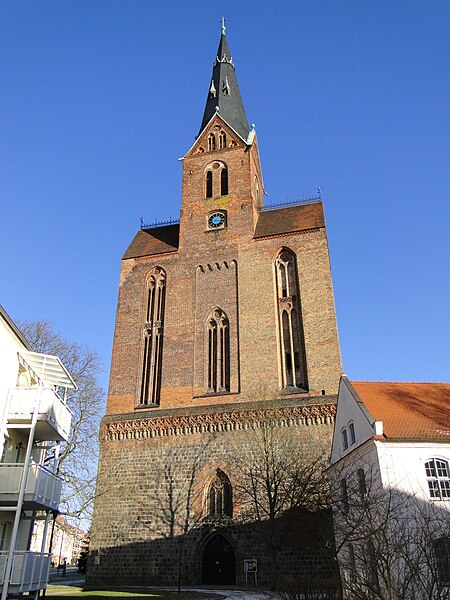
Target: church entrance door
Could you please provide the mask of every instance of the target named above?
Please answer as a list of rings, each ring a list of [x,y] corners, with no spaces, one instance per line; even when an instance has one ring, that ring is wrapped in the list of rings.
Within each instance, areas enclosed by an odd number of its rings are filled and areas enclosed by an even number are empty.
[[[235,556],[234,551],[230,543],[220,534],[216,534],[206,545],[203,551],[202,568],[202,583],[212,585],[235,585],[236,581],[236,573]]]

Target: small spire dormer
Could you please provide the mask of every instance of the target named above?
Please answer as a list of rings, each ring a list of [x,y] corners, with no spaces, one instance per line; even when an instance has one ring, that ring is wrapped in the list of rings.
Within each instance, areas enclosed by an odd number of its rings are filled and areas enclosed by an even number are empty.
[[[204,113],[199,133],[200,135],[214,114],[218,113],[231,128],[238,133],[245,142],[247,140],[250,130],[244,107],[237,82],[234,64],[229,49],[226,37],[226,28],[222,17],[221,36],[214,65]]]

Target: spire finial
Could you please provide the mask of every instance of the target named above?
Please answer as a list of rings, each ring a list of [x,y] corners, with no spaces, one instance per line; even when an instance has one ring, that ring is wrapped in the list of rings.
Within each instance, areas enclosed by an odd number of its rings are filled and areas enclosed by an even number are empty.
[[[222,35],[225,35],[226,31],[225,21],[225,17],[222,17],[221,22],[221,31]]]

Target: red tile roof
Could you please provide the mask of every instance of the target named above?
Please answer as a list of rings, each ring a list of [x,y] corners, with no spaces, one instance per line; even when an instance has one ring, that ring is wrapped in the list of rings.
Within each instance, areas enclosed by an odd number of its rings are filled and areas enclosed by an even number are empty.
[[[258,238],[302,231],[323,227],[325,226],[322,202],[313,202],[307,204],[264,211],[259,214],[258,220],[255,229],[254,238]]]
[[[134,258],[144,256],[161,254],[169,252],[173,252],[178,249],[179,225],[172,225],[157,227],[147,230],[143,229],[138,231],[128,248],[124,254],[122,259]]]
[[[389,382],[362,382],[352,381],[351,383],[368,410],[376,421],[382,421],[384,434],[387,438],[414,439],[422,438],[428,440],[450,439],[450,383],[411,383]]]

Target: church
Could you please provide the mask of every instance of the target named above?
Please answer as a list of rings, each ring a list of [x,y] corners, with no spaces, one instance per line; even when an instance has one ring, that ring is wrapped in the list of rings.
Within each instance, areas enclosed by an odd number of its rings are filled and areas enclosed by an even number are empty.
[[[320,538],[308,528],[308,541],[302,544],[304,524],[289,525],[293,540],[285,535],[275,558],[265,542],[264,520],[245,511],[242,472],[235,466],[249,461],[243,454],[251,436],[269,422],[300,451],[305,465],[319,455],[328,459],[336,409],[336,395],[342,371],[323,206],[320,197],[293,203],[267,206],[264,202],[264,186],[255,128],[249,125],[237,81],[235,68],[223,24],[198,136],[183,157],[180,221],[142,225],[122,259],[107,408],[100,429],[100,456],[87,583],[217,585],[271,585],[275,568],[279,580],[319,568],[311,540]]]

